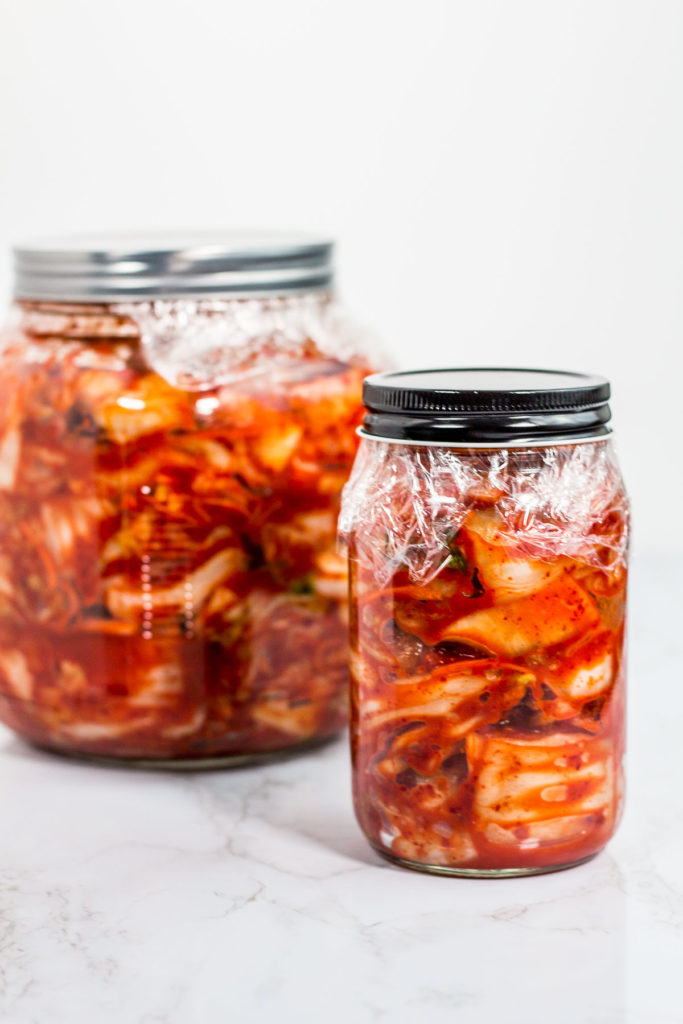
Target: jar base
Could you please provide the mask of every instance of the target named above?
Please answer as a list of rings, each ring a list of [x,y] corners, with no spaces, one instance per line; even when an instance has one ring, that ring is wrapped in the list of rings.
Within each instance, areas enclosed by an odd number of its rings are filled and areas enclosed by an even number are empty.
[[[274,750],[260,751],[238,754],[191,758],[173,758],[115,757],[68,750],[28,741],[29,745],[41,751],[66,760],[112,768],[156,771],[176,771],[180,772],[221,770],[284,761],[310,751],[323,747],[336,739],[337,735],[310,739],[294,745]]]
[[[378,854],[394,865],[429,874],[455,877],[492,879],[531,876],[562,871],[584,864],[596,857],[599,851],[576,860],[560,864],[534,867],[504,868],[463,868],[438,865],[430,865],[405,859],[388,853],[377,846],[372,844]]]

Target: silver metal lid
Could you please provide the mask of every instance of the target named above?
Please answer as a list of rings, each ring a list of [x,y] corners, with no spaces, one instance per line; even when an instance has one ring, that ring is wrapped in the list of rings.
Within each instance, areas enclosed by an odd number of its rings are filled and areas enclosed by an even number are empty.
[[[324,289],[330,287],[333,277],[333,242],[327,239],[294,234],[246,233],[223,232],[173,235],[153,234],[142,236],[121,235],[39,239],[14,247],[15,296],[20,299],[62,302],[66,301],[105,302],[135,299],[275,293]]]

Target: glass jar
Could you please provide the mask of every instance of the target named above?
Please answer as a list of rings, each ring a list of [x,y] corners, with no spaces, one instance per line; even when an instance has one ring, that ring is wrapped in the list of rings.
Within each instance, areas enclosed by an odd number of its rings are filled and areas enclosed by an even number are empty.
[[[349,545],[351,587],[352,747],[355,810],[362,829],[378,852],[403,866],[444,874],[479,876],[534,874],[578,864],[599,851],[615,831],[622,810],[625,688],[624,631],[627,567],[628,502],[609,436],[609,384],[601,378],[536,370],[455,370],[373,375],[364,382],[365,417],[360,451],[344,495],[340,527]]]
[[[190,767],[252,759],[325,739],[345,725],[348,686],[346,568],[335,547],[339,497],[353,460],[361,411],[361,381],[369,370],[357,335],[332,301],[331,243],[298,237],[207,237],[193,239],[35,244],[16,250],[16,300],[0,353],[0,720],[35,744],[66,753]]]

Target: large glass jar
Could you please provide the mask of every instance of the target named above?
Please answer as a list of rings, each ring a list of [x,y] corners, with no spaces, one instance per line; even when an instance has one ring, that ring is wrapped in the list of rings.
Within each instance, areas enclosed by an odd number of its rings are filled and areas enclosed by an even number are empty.
[[[346,566],[334,548],[339,497],[352,463],[361,411],[361,382],[368,369],[356,336],[331,299],[331,244],[313,239],[207,237],[177,242],[115,239],[103,244],[50,242],[16,250],[16,300],[0,352],[0,720],[33,743],[67,753],[192,766],[248,759],[324,739],[345,724],[348,680]]]
[[[608,434],[609,384],[601,378],[541,371],[455,370],[375,375],[364,382],[366,414],[361,448],[343,499],[341,527],[349,545],[351,580],[352,742],[355,809],[363,831],[379,853],[404,866],[446,874],[484,876],[537,873],[578,864],[602,848],[616,828],[622,809],[625,681],[624,636],[628,502]]]

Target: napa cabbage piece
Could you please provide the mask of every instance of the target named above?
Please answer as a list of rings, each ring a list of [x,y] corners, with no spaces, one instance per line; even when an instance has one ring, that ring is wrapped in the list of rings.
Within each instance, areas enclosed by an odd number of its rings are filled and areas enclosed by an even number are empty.
[[[521,699],[527,687],[534,679],[534,675],[514,665],[501,665],[495,658],[466,664],[450,665],[434,670],[430,675],[421,675],[397,680],[390,694],[381,699],[368,697],[364,702],[361,718],[364,726],[375,728],[394,722],[445,717],[449,722],[451,740],[457,739],[487,722],[495,719]]]
[[[34,679],[25,656],[19,649],[0,649],[0,672],[8,692],[15,698],[26,701],[30,701],[34,691]]]
[[[536,649],[558,644],[582,633],[599,622],[599,614],[594,601],[570,576],[566,574],[542,590],[517,600],[480,610],[449,624],[441,633],[440,640],[459,640],[477,643],[504,657],[518,657]]]
[[[474,780],[473,811],[475,826],[486,833],[491,842],[559,841],[593,826],[597,815],[610,816],[616,804],[614,754],[611,742],[603,738],[587,738],[569,734],[555,733],[540,738],[471,735],[467,740],[467,756]]]
[[[107,605],[114,616],[121,619],[142,616],[147,609],[156,613],[161,609],[181,609],[189,607],[195,612],[202,607],[213,591],[222,583],[247,566],[247,557],[241,548],[224,548],[174,586],[146,590],[128,583],[125,578],[112,577],[106,588]]]
[[[162,378],[155,374],[147,374],[142,376],[130,386],[112,394],[101,405],[95,404],[95,418],[117,444],[130,443],[146,435],[158,432],[184,429],[191,430],[194,425],[193,409],[186,393],[170,385]]]
[[[506,538],[501,517],[492,509],[471,512],[461,533],[470,541],[480,582],[486,590],[490,592],[497,603],[510,601],[538,592],[563,573],[567,559],[559,559],[549,562],[520,557],[511,548],[510,540]]]
[[[606,631],[601,631],[573,645],[551,668],[547,675],[549,683],[569,700],[578,703],[597,697],[606,692],[613,684],[615,673],[615,663],[612,635]]]

